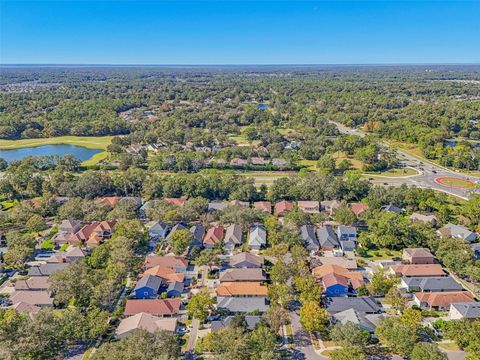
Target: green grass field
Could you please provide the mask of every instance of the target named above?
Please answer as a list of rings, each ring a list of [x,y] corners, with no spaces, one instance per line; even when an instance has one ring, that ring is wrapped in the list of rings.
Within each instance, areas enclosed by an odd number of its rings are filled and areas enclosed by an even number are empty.
[[[22,148],[34,147],[46,145],[50,145],[65,144],[81,146],[91,149],[101,149],[106,150],[108,145],[110,144],[113,137],[112,136],[96,137],[65,136],[64,136],[58,137],[32,139],[10,140],[0,140],[0,149],[8,150]]]
[[[82,163],[83,166],[92,166],[96,165],[107,158],[108,158],[110,153],[106,151],[104,151],[94,155],[89,159],[83,162]]]
[[[415,169],[408,167],[404,167],[406,168],[396,168],[381,172],[368,172],[364,173],[367,175],[371,175],[373,177],[377,176],[380,177],[397,177],[410,176],[414,175],[419,174]]]
[[[385,249],[381,249],[377,250],[368,250],[366,256],[361,256],[357,255],[358,258],[364,260],[384,260],[402,256],[402,252],[401,251]]]
[[[449,177],[440,177],[437,182],[441,184],[442,185],[451,187],[455,188],[459,188],[472,189],[478,187],[472,182],[461,178]]]

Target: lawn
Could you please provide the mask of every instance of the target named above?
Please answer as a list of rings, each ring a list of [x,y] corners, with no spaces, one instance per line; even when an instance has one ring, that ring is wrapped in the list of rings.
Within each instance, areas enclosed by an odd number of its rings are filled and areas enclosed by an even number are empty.
[[[0,202],[0,208],[3,212],[4,211],[11,209],[15,205],[15,201],[13,200],[5,200]]]
[[[367,250],[367,252],[365,256],[360,256],[358,253],[357,256],[359,259],[368,260],[385,260],[397,257],[401,258],[400,257],[402,256],[402,252],[397,250],[384,249],[380,249],[378,250]]]
[[[378,176],[379,177],[399,177],[410,176],[414,175],[419,174],[416,170],[410,167],[405,167],[403,168],[399,168],[391,169],[381,172],[366,172],[367,175],[374,177]]]
[[[279,172],[257,171],[250,171],[248,172],[239,172],[236,174],[243,176],[249,177],[254,179],[255,185],[258,187],[262,185],[266,185],[269,186],[273,184],[275,180],[280,178],[292,176],[292,172]]]
[[[461,178],[451,177],[440,177],[435,179],[435,183],[436,182],[442,185],[454,188],[458,188],[471,189],[478,187],[472,182]]]
[[[108,145],[110,144],[113,137],[112,136],[96,137],[65,136],[59,137],[32,139],[10,140],[0,140],[0,148],[5,150],[23,148],[34,147],[46,145],[51,145],[64,144],[82,146],[91,149],[101,149],[106,150]]]
[[[52,239],[48,239],[44,240],[40,247],[42,251],[43,250],[53,250],[55,246],[55,244],[50,240]]]
[[[448,343],[437,343],[439,347],[445,350],[456,351],[461,350],[455,342],[450,342]]]
[[[92,166],[96,165],[102,161],[109,157],[110,153],[106,151],[104,151],[94,155],[89,159],[83,162],[82,161],[82,166]]]
[[[333,154],[332,155],[332,156],[335,160],[337,165],[343,160],[345,159],[349,161],[351,164],[352,168],[360,170],[363,169],[364,163],[361,161],[351,158],[348,157],[345,153],[341,152],[337,152]]]

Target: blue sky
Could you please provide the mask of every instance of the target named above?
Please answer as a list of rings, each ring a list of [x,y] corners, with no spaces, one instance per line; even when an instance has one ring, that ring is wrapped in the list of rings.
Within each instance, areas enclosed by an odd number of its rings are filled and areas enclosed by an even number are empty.
[[[480,1],[299,1],[121,1],[32,1],[0,0],[0,63],[5,64],[361,64],[384,63],[480,63]]]

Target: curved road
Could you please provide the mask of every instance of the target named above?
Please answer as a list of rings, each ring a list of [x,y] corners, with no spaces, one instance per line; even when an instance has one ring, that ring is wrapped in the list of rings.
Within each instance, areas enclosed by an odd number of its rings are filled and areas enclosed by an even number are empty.
[[[424,159],[419,159],[401,150],[394,148],[383,142],[381,142],[382,145],[395,151],[398,159],[404,166],[408,166],[418,170],[421,174],[414,176],[393,178],[374,178],[373,182],[379,184],[397,186],[404,184],[425,188],[433,189],[439,191],[467,200],[472,193],[480,193],[480,188],[474,189],[459,189],[441,185],[435,182],[435,178],[447,176],[455,177],[475,182],[480,184],[480,178],[460,173],[449,169]],[[340,133],[364,137],[366,134],[359,130],[350,128],[336,122],[330,121],[332,124],[336,125]]]

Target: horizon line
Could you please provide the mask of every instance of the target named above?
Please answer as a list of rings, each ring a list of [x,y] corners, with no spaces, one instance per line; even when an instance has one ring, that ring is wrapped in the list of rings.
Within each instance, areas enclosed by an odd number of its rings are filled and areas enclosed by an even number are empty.
[[[239,67],[243,66],[248,67],[257,66],[261,67],[274,66],[284,67],[291,66],[303,67],[326,66],[407,66],[420,66],[431,65],[435,66],[468,65],[480,65],[480,62],[454,62],[450,63],[414,62],[406,62],[404,63],[302,63],[291,63],[293,64],[283,63],[273,64],[264,63],[254,64],[256,63],[234,64],[163,64],[133,63],[117,63],[119,64],[111,63],[6,63],[4,64],[0,63],[0,67],[15,67],[36,66],[63,67],[82,66],[86,67],[90,66],[129,67],[210,67]]]

